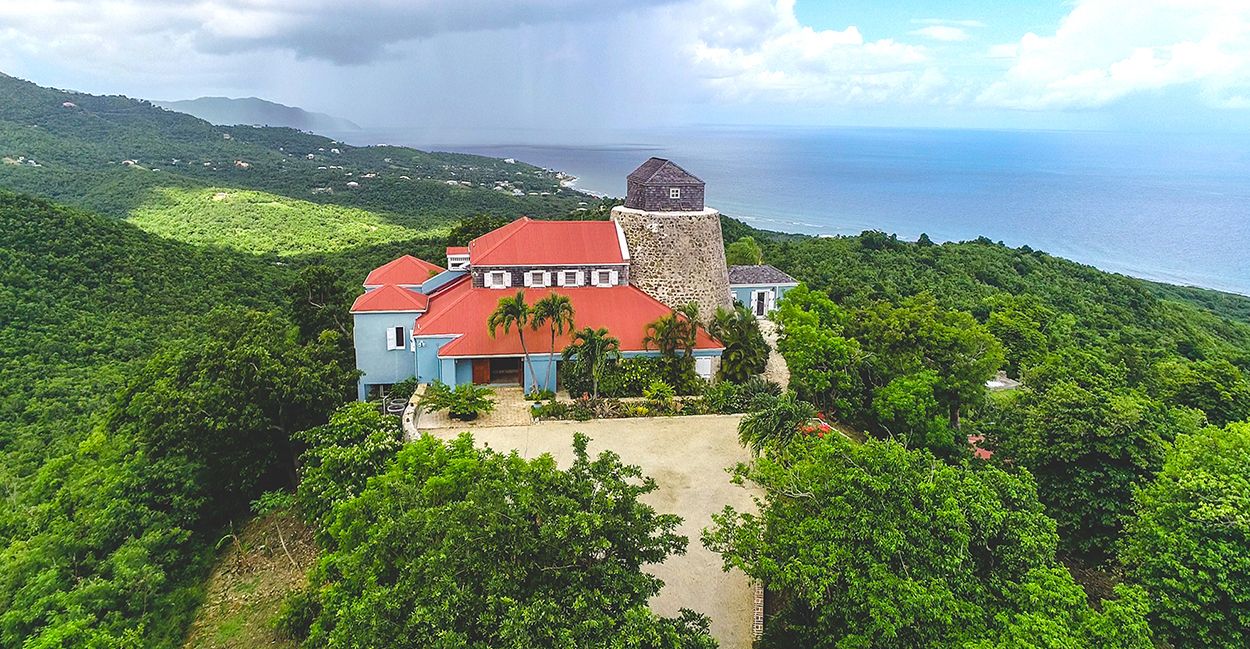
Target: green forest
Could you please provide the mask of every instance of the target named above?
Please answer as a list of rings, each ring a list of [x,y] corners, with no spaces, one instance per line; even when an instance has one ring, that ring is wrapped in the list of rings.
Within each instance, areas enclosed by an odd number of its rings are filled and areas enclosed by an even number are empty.
[[[560,188],[552,173],[522,164],[392,147],[352,147],[288,129],[218,127],[126,98],[67,93],[0,76],[0,398],[0,647],[181,647],[224,539],[256,513],[288,508],[308,523],[321,553],[308,585],[283,600],[271,633],[308,647],[413,646],[712,647],[707,618],[694,610],[663,618],[645,606],[661,585],[642,568],[699,542],[721,554],[727,566],[767,582],[774,603],[761,647],[1245,647],[1250,636],[1250,298],[1112,275],[1034,250],[979,240],[959,243],[907,242],[877,231],[833,239],[778,235],[724,219],[729,254],[763,260],[801,280],[775,314],[793,391],[752,401],[739,432],[756,460],[732,469],[734,479],[759,489],[757,512],[726,510],[697,538],[677,534],[678,519],[645,503],[656,482],[610,453],[591,456],[578,435],[572,467],[483,448],[469,437],[402,444],[397,420],[352,399],[356,388],[348,308],[366,271],[405,253],[440,260],[443,248],[519,214],[565,219],[583,202],[597,219],[607,204]],[[855,443],[807,425],[815,412],[867,439]],[[985,382],[1002,369],[1021,386],[988,392]],[[523,194],[493,188],[505,179]]]

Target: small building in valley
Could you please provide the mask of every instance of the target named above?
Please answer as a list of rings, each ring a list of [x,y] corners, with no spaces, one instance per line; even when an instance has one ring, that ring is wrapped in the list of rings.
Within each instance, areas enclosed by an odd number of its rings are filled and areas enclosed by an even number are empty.
[[[736,265],[728,267],[729,285],[735,301],[748,306],[757,317],[764,317],[775,309],[778,302],[789,289],[799,286],[797,280],[770,265],[763,264],[759,265]]]

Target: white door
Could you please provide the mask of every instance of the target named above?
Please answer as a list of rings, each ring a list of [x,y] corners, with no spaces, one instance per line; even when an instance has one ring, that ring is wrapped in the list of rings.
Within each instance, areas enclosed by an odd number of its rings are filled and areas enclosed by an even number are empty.
[[[752,305],[752,309],[757,317],[761,317],[767,314],[772,309],[772,291],[768,290],[758,290],[753,293]]]

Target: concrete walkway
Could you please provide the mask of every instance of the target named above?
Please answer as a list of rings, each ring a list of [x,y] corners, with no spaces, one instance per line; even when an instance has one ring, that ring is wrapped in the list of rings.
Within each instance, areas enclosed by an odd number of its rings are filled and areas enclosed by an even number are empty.
[[[447,440],[468,429],[479,443],[500,451],[517,450],[523,457],[532,458],[548,452],[564,468],[573,461],[573,434],[580,430],[592,439],[589,450],[592,455],[608,449],[618,454],[625,463],[640,466],[645,474],[655,479],[659,488],[644,499],[660,513],[675,513],[684,519],[677,531],[689,539],[687,553],[646,569],[666,583],[650,605],[659,615],[674,616],[684,607],[710,616],[712,633],[723,649],[749,649],[753,643],[752,628],[756,607],[755,592],[747,577],[739,571],[724,573],[720,556],[704,548],[699,540],[701,531],[712,524],[711,515],[730,505],[741,511],[753,511],[752,490],[731,484],[725,469],[750,459],[749,453],[737,443],[738,414],[547,422],[518,426],[441,428],[425,431]]]

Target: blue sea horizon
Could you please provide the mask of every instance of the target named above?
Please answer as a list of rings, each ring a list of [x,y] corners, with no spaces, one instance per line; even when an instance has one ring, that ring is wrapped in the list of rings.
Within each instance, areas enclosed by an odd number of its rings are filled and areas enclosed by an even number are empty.
[[[923,232],[936,241],[962,241],[982,236],[1014,246],[1024,245],[1106,270],[1153,280],[1250,294],[1250,135],[1160,134],[1071,131],[1006,131],[950,129],[701,127],[582,135],[565,131],[522,133],[518,143],[507,143],[505,132],[429,133],[412,130],[369,131],[349,139],[516,159],[576,175],[579,190],[622,197],[626,175],[649,156],[670,158],[707,182],[707,204],[761,229],[817,235],[851,235],[878,229],[913,241]]]

